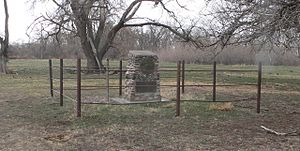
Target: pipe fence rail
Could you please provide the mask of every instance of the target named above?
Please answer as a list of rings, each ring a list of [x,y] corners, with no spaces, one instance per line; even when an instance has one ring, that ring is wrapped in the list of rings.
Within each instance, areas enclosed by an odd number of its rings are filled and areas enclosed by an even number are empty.
[[[160,76],[160,79],[174,79],[174,84],[160,84],[160,87],[172,87],[176,88],[176,116],[180,116],[180,102],[186,101],[205,102],[230,102],[245,101],[256,100],[256,112],[260,114],[261,96],[262,74],[262,64],[259,62],[257,70],[250,70],[242,69],[244,70],[230,69],[217,69],[217,65],[215,61],[213,64],[212,69],[186,69],[185,60],[182,61],[178,61],[176,68],[168,69],[166,67],[158,69],[158,72],[163,73],[169,73],[174,72],[175,76]],[[53,61],[49,58],[49,82],[50,86],[49,89],[51,97],[54,97],[54,93],[59,94],[60,106],[64,106],[64,97],[72,101],[76,101],[76,109],[77,117],[81,117],[82,91],[99,90],[105,90],[105,96],[106,100],[110,105],[110,89],[114,89],[118,90],[119,97],[123,96],[123,88],[130,87],[135,87],[135,85],[123,85],[124,75],[125,72],[133,72],[137,70],[123,69],[123,61],[120,59],[118,67],[110,67],[110,62],[107,58],[107,62],[105,72],[100,69],[90,69],[81,66],[81,59],[77,59],[76,66],[66,66],[63,59],[59,59],[59,66],[53,65]],[[241,99],[221,101],[217,99],[217,87],[233,87],[236,86],[257,86],[257,93],[256,97],[245,98]],[[217,84],[217,72],[247,73],[257,73],[257,83],[229,84]],[[182,100],[180,95],[185,93],[185,88],[189,87],[212,87],[212,101],[204,100]],[[192,72],[199,73],[203,73],[207,72],[212,74],[212,84],[186,84],[187,78],[187,74]],[[82,80],[106,80],[100,85],[96,85],[82,84]],[[72,98],[72,97],[65,94],[63,90],[69,90],[76,91],[76,98]],[[77,81],[75,85],[65,87],[64,84],[67,80],[72,80]],[[76,73],[76,77],[65,77],[63,72],[72,71],[72,74]],[[81,73],[86,73],[92,71],[94,73],[85,75],[93,75],[97,77],[83,77]],[[59,77],[54,77],[54,68],[59,69]],[[59,82],[59,88],[54,88],[54,81]],[[111,85],[109,80],[114,80],[117,84]],[[148,87],[153,85],[139,85],[139,87]]]

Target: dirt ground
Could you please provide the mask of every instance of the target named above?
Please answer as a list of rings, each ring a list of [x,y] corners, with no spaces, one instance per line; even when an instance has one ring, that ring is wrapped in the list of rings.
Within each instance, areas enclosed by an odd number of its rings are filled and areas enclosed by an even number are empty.
[[[29,96],[25,97],[22,93],[12,96],[8,99],[2,95],[5,91],[1,90],[1,100],[0,105],[1,111],[0,134],[0,150],[287,150],[298,151],[300,148],[300,136],[278,136],[273,134],[269,134],[260,127],[262,125],[280,132],[290,132],[295,130],[300,131],[300,113],[299,102],[287,103],[280,97],[263,106],[261,114],[255,114],[255,107],[249,103],[234,103],[234,107],[233,111],[209,111],[202,105],[191,103],[183,103],[183,112],[181,117],[174,117],[174,104],[138,106],[133,107],[107,106],[96,108],[104,111],[96,114],[84,112],[85,116],[80,119],[75,118],[69,108],[59,108],[57,101],[47,97],[35,97]],[[193,111],[198,107],[207,111]],[[142,110],[134,111],[136,107],[143,108]],[[83,110],[92,108],[96,113],[95,107],[88,107]],[[140,111],[144,112],[135,114]]]

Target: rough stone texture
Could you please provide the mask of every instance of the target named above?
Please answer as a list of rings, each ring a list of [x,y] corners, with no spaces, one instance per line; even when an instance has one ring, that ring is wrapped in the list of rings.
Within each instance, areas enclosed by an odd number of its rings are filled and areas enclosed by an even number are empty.
[[[128,56],[128,60],[127,71],[125,75],[125,84],[124,97],[129,100],[132,101],[159,101],[161,100],[160,91],[160,79],[158,69],[158,59],[157,55],[149,51],[130,51]]]

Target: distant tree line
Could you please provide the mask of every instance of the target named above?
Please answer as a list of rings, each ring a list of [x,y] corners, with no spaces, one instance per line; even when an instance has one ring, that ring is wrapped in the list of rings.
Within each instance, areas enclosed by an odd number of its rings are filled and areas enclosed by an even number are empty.
[[[167,29],[150,26],[147,29],[143,28],[126,28],[122,29],[116,36],[111,47],[109,52],[104,56],[111,58],[122,58],[126,57],[129,50],[149,50],[157,52],[172,45],[176,43],[175,35],[167,31]],[[85,56],[82,49],[79,38],[75,37],[70,34],[65,34],[61,33],[54,37],[48,37],[46,38],[42,36],[38,38],[34,42],[20,44],[16,43],[12,44],[11,45],[9,53],[10,58],[37,58],[41,59],[50,58],[72,58],[83,57]]]
[[[249,45],[229,46],[225,48],[220,52],[212,48],[208,48],[200,50],[187,43],[183,42],[176,38],[176,36],[165,29],[149,26],[149,28],[126,28],[121,30],[116,36],[112,46],[105,57],[113,59],[126,59],[129,50],[148,50],[153,51],[159,55],[161,61],[174,62],[180,60],[184,60],[188,63],[205,64],[211,64],[213,60],[223,64],[255,64],[260,61],[266,64],[279,65],[300,65],[300,60],[296,51],[289,51],[285,52],[283,47],[273,47],[271,52],[268,48],[263,48],[256,45]],[[71,58],[84,57],[80,43],[80,39],[67,34],[60,34],[56,37],[40,38],[34,42],[21,44],[12,44],[9,49],[9,53],[10,58],[32,58],[37,59],[60,58]]]

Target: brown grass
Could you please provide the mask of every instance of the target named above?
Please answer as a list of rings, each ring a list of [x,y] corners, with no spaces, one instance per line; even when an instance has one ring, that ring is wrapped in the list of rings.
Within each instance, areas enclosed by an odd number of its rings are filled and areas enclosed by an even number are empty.
[[[224,103],[218,103],[210,104],[209,106],[209,110],[214,110],[227,111],[231,111],[234,107],[232,103],[230,102],[226,102]]]

